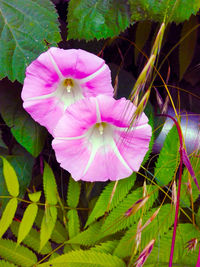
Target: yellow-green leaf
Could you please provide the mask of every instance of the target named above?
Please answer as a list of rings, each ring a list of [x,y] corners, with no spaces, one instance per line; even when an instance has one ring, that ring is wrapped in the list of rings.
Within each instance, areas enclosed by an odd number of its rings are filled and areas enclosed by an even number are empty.
[[[37,191],[39,192],[30,193],[28,194],[29,198],[32,202],[38,202],[41,196],[41,191]]]
[[[3,157],[1,155],[1,158],[3,162],[3,173],[4,177],[7,187],[8,191],[13,197],[17,197],[19,193],[19,184],[17,176],[15,171],[11,164]]]
[[[13,199],[10,199],[5,208],[3,212],[2,216],[0,220],[0,238],[2,237],[4,233],[5,233],[12,222],[13,219],[17,208],[17,199],[15,198],[11,198]]]
[[[57,217],[57,208],[53,206],[47,206],[45,212],[45,213],[42,220],[40,236],[40,250],[41,250],[50,238],[53,230],[54,229]]]
[[[80,183],[75,181],[75,180],[70,177],[68,187],[67,199],[67,203],[70,207],[75,208],[77,207],[79,200],[80,192],[81,186],[80,188]]]
[[[179,74],[179,78],[180,80],[184,77],[183,76],[190,64],[194,55],[195,48],[197,39],[197,30],[194,30],[182,41],[179,47],[179,67],[180,65]],[[181,33],[181,38],[182,38],[191,30],[198,24],[198,18],[195,16],[191,16],[190,20],[185,22],[183,25],[183,27]]]
[[[77,235],[80,231],[80,226],[79,217],[77,212],[78,211],[77,210],[73,210],[73,209],[68,211],[67,215],[69,222],[68,220],[69,235],[70,239]]]
[[[33,203],[27,207],[25,211],[21,222],[19,228],[17,243],[19,245],[22,241],[27,236],[31,229],[37,214],[38,208],[37,204]]]
[[[46,199],[46,203],[53,205],[56,205],[57,203],[57,195],[58,195],[56,182],[55,179],[53,172],[49,165],[45,162],[44,168],[43,181],[43,186]]]

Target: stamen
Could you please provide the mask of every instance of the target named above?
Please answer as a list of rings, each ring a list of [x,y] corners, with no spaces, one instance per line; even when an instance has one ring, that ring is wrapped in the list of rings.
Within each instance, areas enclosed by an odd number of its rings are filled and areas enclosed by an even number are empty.
[[[101,125],[100,123],[99,128],[100,135],[103,135],[104,128],[102,124]]]
[[[69,78],[65,79],[63,83],[66,88],[68,93],[71,93],[71,90],[73,86],[73,80]]]

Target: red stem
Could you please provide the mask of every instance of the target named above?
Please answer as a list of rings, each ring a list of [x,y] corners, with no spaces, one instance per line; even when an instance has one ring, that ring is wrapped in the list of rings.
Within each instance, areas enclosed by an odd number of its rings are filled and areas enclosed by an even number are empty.
[[[182,176],[183,156],[183,138],[181,129],[179,124],[172,116],[165,114],[161,114],[158,116],[163,116],[168,117],[173,120],[176,126],[178,132],[180,143],[180,147],[179,151],[180,155],[179,174],[179,179],[177,197],[176,208],[175,212],[175,216],[173,232],[171,247],[169,265],[169,267],[173,267],[172,266],[174,251],[175,243],[177,226],[178,224],[178,218],[180,199],[181,186]]]

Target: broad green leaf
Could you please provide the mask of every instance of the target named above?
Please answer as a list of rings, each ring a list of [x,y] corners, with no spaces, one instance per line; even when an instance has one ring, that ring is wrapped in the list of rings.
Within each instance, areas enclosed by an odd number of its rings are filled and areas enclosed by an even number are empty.
[[[105,188],[99,197],[94,208],[91,213],[89,217],[85,227],[86,227],[93,222],[98,218],[103,215],[104,215],[106,211],[110,211],[111,210],[119,204],[126,196],[133,186],[135,182],[136,178],[136,174],[134,172],[130,177],[125,179],[119,180],[110,205],[109,207],[109,204],[115,183],[116,182],[110,182]]]
[[[30,193],[28,193],[29,199],[33,202],[38,202],[41,196],[41,193],[43,192],[39,191],[38,192]]]
[[[67,214],[68,221],[68,225],[69,237],[70,239],[77,235],[80,231],[80,225],[78,213],[77,211],[72,209],[73,210],[69,210]]]
[[[45,40],[52,45],[56,46],[56,43],[60,41],[59,29],[56,11],[51,1],[45,0],[25,0],[27,1],[19,0],[0,0],[0,33],[1,31],[0,40],[0,60],[1,64],[0,69],[0,77],[2,78],[6,76],[12,81],[16,80],[23,82],[25,71],[25,67],[38,56],[47,49],[45,44]]]
[[[199,0],[193,0],[191,3],[191,0],[158,0],[160,1],[154,0],[128,0],[129,4],[130,4],[131,20],[132,21],[152,20],[162,22],[163,22],[165,18],[167,22],[174,22],[179,23],[185,20],[189,19],[190,16],[197,13],[200,7],[200,5]]]
[[[0,257],[13,263],[17,265],[17,266],[26,267],[32,267],[37,262],[37,258],[36,256],[32,251],[25,247],[20,245],[17,247],[16,248],[16,243],[10,240],[1,239],[0,242]]]
[[[45,129],[35,122],[22,107],[22,102],[20,94],[21,92],[19,88],[13,84],[7,83],[5,79],[0,85],[0,112],[3,118],[6,123],[11,129],[11,131],[17,142],[21,144],[27,151],[35,157],[37,157],[43,148],[44,143],[45,141],[46,133]]]
[[[18,203],[16,198],[11,198],[13,199],[10,199],[5,208],[3,212],[2,216],[0,220],[0,238],[2,237],[4,233],[5,233],[12,222],[13,219],[17,208],[17,203]]]
[[[45,162],[44,165],[43,181],[43,185],[46,201],[46,203],[53,205],[56,205],[57,203],[57,195],[58,197],[57,187],[54,175],[52,170],[49,165]]]
[[[176,127],[174,126],[169,132],[164,142],[164,144],[161,150],[155,167],[154,174],[156,178],[157,183],[161,186],[168,184],[172,179],[178,166],[179,162],[179,139]]]
[[[0,159],[1,158],[3,162],[3,171],[4,179],[5,179],[8,191],[11,196],[16,197],[19,195],[19,184],[17,176],[15,171],[11,164],[3,157],[1,155]]]
[[[90,264],[94,265],[95,266],[113,266],[117,267],[117,266],[121,267],[125,267],[126,266],[124,262],[122,260],[115,256],[113,256],[109,254],[98,252],[90,251],[76,250],[55,258],[47,263],[41,264],[41,266],[47,266],[51,265],[52,267],[56,267],[57,265],[55,264],[62,264],[66,266],[68,265],[66,264],[70,264],[70,266],[90,266]]]
[[[44,255],[45,255],[51,252],[52,250],[50,242],[47,242],[45,246],[43,247],[41,251],[39,251],[40,245],[40,232],[34,228],[31,228],[30,232],[28,234],[22,242],[22,243],[36,252],[41,254]],[[17,238],[19,229],[21,223],[17,221],[13,221],[10,227],[11,230],[15,237]]]
[[[179,67],[180,65],[179,74],[179,80],[181,80],[182,79],[185,72],[189,66],[191,62],[194,55],[195,48],[196,44],[197,36],[197,29],[193,31],[180,43],[179,50]],[[186,21],[183,25],[183,26],[181,33],[181,37],[179,38],[182,38],[191,30],[198,24],[198,18],[194,16],[191,16],[189,21]]]
[[[76,208],[79,202],[80,190],[81,188],[80,183],[76,182],[75,180],[70,177],[68,186],[67,197],[67,204],[72,208]]]
[[[21,153],[19,150],[13,151],[18,154],[17,155],[9,156],[5,156],[6,160],[13,166],[17,175],[20,186],[20,190],[19,197],[23,197],[32,177],[32,169],[34,161],[32,156],[22,148],[22,149]],[[0,194],[1,196],[9,194],[7,190],[7,188],[3,174],[3,164],[1,160],[0,161]],[[2,204],[2,208],[5,207],[6,203],[7,203],[8,199],[0,199],[0,207]]]
[[[81,39],[90,40],[95,38],[98,40],[102,38],[106,38],[116,36],[121,32],[125,30],[130,24],[129,17],[128,6],[125,0],[72,0],[69,2],[68,17],[68,39]]]
[[[135,64],[137,64],[138,55],[140,55],[142,56],[141,52],[138,49],[142,50],[145,44],[149,37],[151,31],[151,27],[152,25],[150,21],[142,21],[138,23],[136,30],[135,42],[136,46],[134,49],[135,55]]]
[[[41,226],[40,235],[40,250],[41,250],[50,238],[54,229],[57,217],[57,208],[53,206],[47,206],[43,217]]]
[[[21,222],[20,225],[18,235],[17,242],[18,246],[22,241],[27,236],[30,231],[32,227],[37,214],[38,208],[37,204],[33,203],[27,207],[25,211]]]

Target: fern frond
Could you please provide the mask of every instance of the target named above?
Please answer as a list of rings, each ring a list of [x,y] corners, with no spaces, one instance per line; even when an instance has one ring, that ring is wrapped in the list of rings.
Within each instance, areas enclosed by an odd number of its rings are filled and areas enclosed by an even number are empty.
[[[116,233],[116,232],[127,228],[134,224],[140,217],[141,213],[140,210],[133,215],[135,216],[126,216],[126,212],[133,206],[133,204],[143,197],[143,188],[139,187],[128,195],[116,208],[112,210],[106,219],[104,224],[102,227],[102,232],[106,233],[107,235],[110,234]],[[147,209],[149,209],[157,197],[157,191],[156,191],[152,194],[154,187],[152,186],[147,186],[147,191],[150,196],[148,200],[145,205],[147,205]]]
[[[36,229],[32,228],[29,233],[23,241],[22,240],[23,244],[24,244],[36,252],[41,254],[44,255],[50,253],[51,249],[52,250],[50,242],[47,242],[45,246],[44,246],[40,252],[39,253],[40,245],[40,233]],[[13,233],[16,238],[18,234],[18,231],[20,223],[16,221],[13,221],[10,227],[12,232]]]
[[[75,181],[70,177],[68,186],[67,197],[67,205],[68,203],[69,207],[76,208],[78,204],[79,200],[80,193],[81,187],[80,183]]]
[[[116,207],[126,196],[134,185],[136,179],[136,175],[134,172],[130,177],[125,179],[119,180],[118,184],[115,191],[112,201],[109,208],[108,206],[111,196],[113,188],[115,184],[115,182],[110,182],[105,188],[99,197],[95,206],[89,217],[87,222],[85,226],[86,227],[93,222],[98,218],[105,214],[106,211],[109,211]]]
[[[124,267],[126,266],[124,262],[122,260],[115,256],[113,256],[109,254],[91,251],[76,250],[63,255],[58,257],[53,260],[46,263],[40,265],[41,267],[46,266],[52,265],[53,266],[57,264],[61,264],[66,267],[68,263],[69,264],[73,266],[85,265],[86,266],[107,266]]]
[[[0,257],[1,257],[6,260],[23,267],[30,267],[37,263],[37,258],[35,254],[30,250],[27,248],[20,245],[18,247],[16,243],[10,240],[2,239],[0,241]]]
[[[179,163],[179,150],[180,144],[178,135],[176,127],[174,126],[168,133],[163,146],[161,150],[155,166],[154,174],[157,179],[157,183],[161,186],[168,184],[172,179],[177,168]]]
[[[93,246],[93,245],[98,243],[98,242],[101,238],[102,237],[101,232],[102,221],[98,221],[100,222],[96,222],[91,225],[90,225],[88,229],[80,233],[68,241],[67,242],[67,243],[72,244],[79,244],[85,246]]]
[[[102,252],[104,253],[113,254],[113,252],[117,245],[119,241],[120,240],[113,240],[111,241],[112,240],[108,241],[94,246],[96,247],[91,248],[90,251]]]

